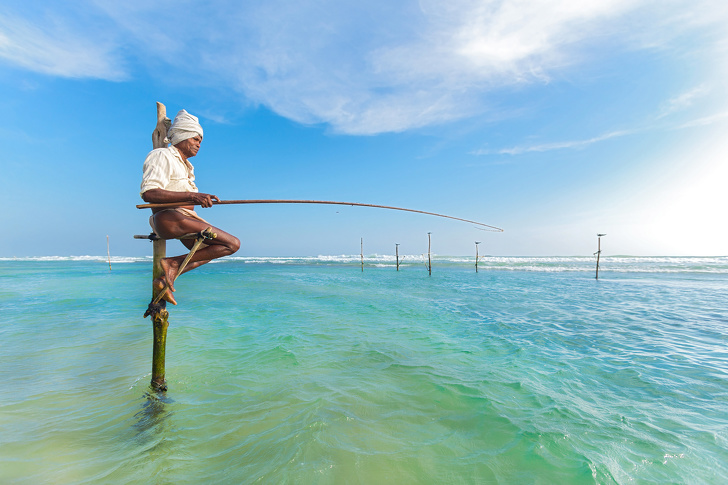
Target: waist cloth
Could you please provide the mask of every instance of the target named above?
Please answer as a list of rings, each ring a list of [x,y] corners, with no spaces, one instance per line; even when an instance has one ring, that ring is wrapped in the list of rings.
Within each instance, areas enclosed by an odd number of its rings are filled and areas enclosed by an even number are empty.
[[[163,209],[154,214],[149,217],[149,223],[154,233],[158,233],[157,232],[154,222],[154,217],[158,214],[168,211],[176,211],[185,216],[191,218],[195,219],[206,224],[209,224],[212,228],[212,224],[202,218],[193,210],[188,209],[180,207],[171,208]]]

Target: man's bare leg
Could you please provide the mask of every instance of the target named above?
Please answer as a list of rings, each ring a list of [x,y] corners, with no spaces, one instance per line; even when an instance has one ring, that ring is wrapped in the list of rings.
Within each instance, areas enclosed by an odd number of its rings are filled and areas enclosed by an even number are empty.
[[[186,272],[215,259],[233,254],[239,249],[240,243],[237,238],[213,226],[213,232],[217,233],[217,237],[205,242],[206,246],[198,250],[191,258],[182,273]],[[165,239],[177,238],[186,234],[201,232],[207,228],[209,224],[187,216],[175,211],[166,211],[155,215],[155,225],[158,235]],[[164,298],[168,301],[175,300],[171,294],[174,290],[173,282],[179,274],[179,268],[187,255],[181,255],[162,259],[160,264],[164,273],[164,283],[168,284],[170,288]],[[184,239],[183,244],[190,250],[195,241]]]

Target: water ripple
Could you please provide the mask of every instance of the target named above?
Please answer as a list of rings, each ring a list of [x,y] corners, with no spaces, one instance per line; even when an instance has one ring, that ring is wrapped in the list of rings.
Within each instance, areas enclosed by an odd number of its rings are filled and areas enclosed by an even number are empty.
[[[306,262],[291,258],[285,262],[241,261],[206,266],[181,278],[177,286],[180,305],[171,310],[167,357],[168,394],[155,394],[148,390],[151,329],[141,315],[148,297],[148,262],[126,264],[111,273],[95,260],[1,262],[0,309],[6,323],[1,327],[0,378],[0,480],[4,483],[146,483],[214,482],[251,483],[613,483],[638,482],[719,483],[728,480],[728,354],[725,258],[605,258],[611,267],[597,283],[588,273],[589,258],[491,258],[478,274],[453,257],[430,277],[421,271],[391,271],[389,259],[379,258],[383,268],[353,271],[344,260]]]

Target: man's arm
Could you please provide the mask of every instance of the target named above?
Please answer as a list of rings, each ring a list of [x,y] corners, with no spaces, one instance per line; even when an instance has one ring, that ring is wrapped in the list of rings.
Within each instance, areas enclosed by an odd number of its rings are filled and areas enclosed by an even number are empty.
[[[183,192],[169,191],[164,189],[156,188],[145,191],[142,195],[143,200],[148,203],[188,203],[191,205],[199,205],[205,208],[211,207],[214,201],[221,201],[216,195],[196,192]]]

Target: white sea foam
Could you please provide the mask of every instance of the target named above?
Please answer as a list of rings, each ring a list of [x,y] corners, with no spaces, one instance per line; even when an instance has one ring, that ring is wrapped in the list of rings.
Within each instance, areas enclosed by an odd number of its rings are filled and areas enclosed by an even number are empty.
[[[0,257],[0,261],[39,261],[44,262],[63,261],[94,262],[107,263],[108,265],[109,260],[108,256],[98,256],[83,255],[79,256],[42,256],[20,257]],[[131,257],[133,256],[112,256],[110,260],[112,264],[117,263],[133,263],[152,260],[152,256]]]
[[[600,258],[600,272],[674,273],[687,272],[712,273],[728,273],[728,257],[648,257],[615,256]],[[517,257],[488,256],[479,258],[478,265],[479,270],[506,271],[571,272],[593,272],[596,268],[596,259],[592,256]],[[362,255],[320,255],[308,257],[234,257],[221,260],[230,262],[237,261],[252,264],[327,264],[331,265],[362,264]],[[431,255],[433,267],[440,266],[466,267],[475,265],[475,258],[468,256],[451,256]],[[396,257],[392,255],[364,255],[363,260],[365,265],[373,267],[387,267],[396,265]],[[399,262],[401,266],[421,265],[427,261],[427,255],[400,255]]]
[[[619,256],[609,256],[600,258],[600,273],[618,272],[637,273],[710,273],[723,274],[728,273],[728,257],[724,256],[717,257]],[[592,256],[560,256],[538,257],[504,256],[486,256],[479,258],[478,269],[484,271],[576,272],[593,272],[596,268],[596,258]],[[235,256],[225,258],[212,262],[218,264],[232,264],[236,263],[251,264],[294,265],[357,265],[362,263],[362,256],[358,254],[348,255],[287,256]],[[58,262],[67,261],[108,263],[108,256],[45,256],[12,258],[4,257],[0,261],[19,261]],[[446,256],[434,254],[431,258],[433,266],[464,267],[474,267],[476,259],[472,256]],[[395,254],[371,254],[363,256],[363,262],[366,266],[384,268],[397,265]],[[426,254],[399,255],[400,267],[419,266],[427,262],[428,258]],[[112,256],[111,264],[147,262],[151,261],[151,256]]]

